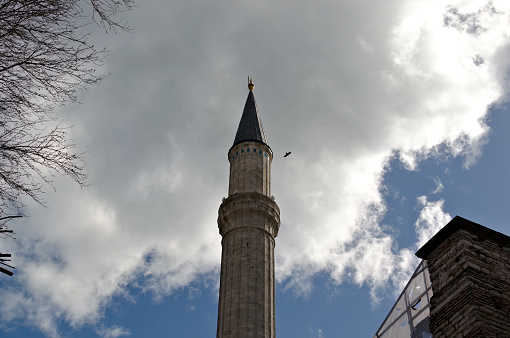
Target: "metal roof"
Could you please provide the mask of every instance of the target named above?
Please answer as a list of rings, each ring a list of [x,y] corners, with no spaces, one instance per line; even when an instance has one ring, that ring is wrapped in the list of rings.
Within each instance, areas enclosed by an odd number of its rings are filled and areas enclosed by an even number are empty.
[[[242,142],[249,141],[253,141],[262,143],[269,147],[259,114],[254,96],[252,91],[250,89],[239,125],[234,141],[233,146]]]

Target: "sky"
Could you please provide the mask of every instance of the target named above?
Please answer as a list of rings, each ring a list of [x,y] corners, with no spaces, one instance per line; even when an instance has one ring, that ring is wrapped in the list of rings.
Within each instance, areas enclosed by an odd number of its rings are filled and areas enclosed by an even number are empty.
[[[271,190],[281,211],[281,226],[276,242],[276,329],[278,337],[371,337],[378,329],[419,261],[413,253],[456,214],[510,236],[506,218],[509,199],[509,117],[510,3],[506,0],[403,1],[290,0],[266,1],[140,0],[134,9],[122,15],[134,31],[105,34],[99,28],[92,37],[96,46],[108,46],[109,56],[100,71],[110,74],[101,85],[79,92],[80,104],[70,103],[58,109],[59,122],[69,126],[78,151],[85,151],[90,186],[82,189],[69,178],[54,176],[55,191],[48,187],[44,207],[25,199],[27,217],[9,222],[18,240],[2,240],[2,251],[13,253],[14,277],[0,276],[0,336],[10,337],[215,337],[221,244],[216,221],[218,207],[228,192],[228,151],[233,142],[248,92],[246,76],[253,76],[255,98],[273,156]]]

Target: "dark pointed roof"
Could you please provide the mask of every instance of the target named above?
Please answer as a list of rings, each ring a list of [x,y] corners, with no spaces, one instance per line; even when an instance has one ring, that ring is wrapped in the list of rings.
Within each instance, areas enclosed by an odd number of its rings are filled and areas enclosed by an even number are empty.
[[[258,111],[255,99],[252,91],[250,89],[248,96],[241,119],[239,125],[234,141],[233,146],[242,142],[251,141],[260,142],[268,146],[266,137],[261,121]]]

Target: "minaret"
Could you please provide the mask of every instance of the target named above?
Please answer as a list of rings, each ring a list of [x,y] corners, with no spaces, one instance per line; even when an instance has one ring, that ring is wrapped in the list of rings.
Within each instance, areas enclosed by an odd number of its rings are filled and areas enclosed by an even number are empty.
[[[230,163],[229,194],[219,207],[218,225],[222,240],[222,252],[217,329],[217,338],[238,337],[275,337],[275,287],[274,254],[275,241],[280,225],[280,211],[271,194],[271,164],[273,156],[272,151],[267,142],[253,94],[253,84],[250,78],[248,96],[233,144],[228,153],[228,159]]]

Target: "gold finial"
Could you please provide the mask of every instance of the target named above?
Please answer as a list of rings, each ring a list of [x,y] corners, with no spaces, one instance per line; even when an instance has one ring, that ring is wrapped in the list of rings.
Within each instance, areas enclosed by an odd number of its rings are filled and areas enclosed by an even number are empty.
[[[249,82],[248,85],[249,90],[252,91],[254,87],[254,85],[252,81],[252,78],[248,77]]]

